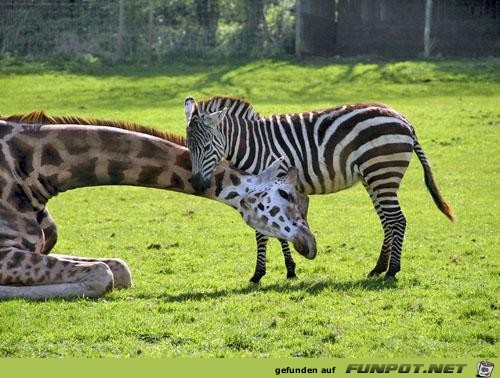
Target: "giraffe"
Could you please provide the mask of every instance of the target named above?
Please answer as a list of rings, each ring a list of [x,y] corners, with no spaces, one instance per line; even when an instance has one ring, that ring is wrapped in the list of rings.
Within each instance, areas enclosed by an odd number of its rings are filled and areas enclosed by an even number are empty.
[[[48,116],[43,110],[23,115],[16,115],[0,118],[0,299],[20,297],[36,299],[83,296],[98,297],[115,288],[125,288],[132,285],[130,269],[123,260],[115,258],[88,258],[66,255],[49,254],[57,240],[57,227],[46,206],[49,199],[61,192],[81,187],[101,185],[131,185],[164,189],[190,194],[196,194],[190,183],[191,169],[191,158],[183,138],[131,123],[72,117]],[[316,252],[315,239],[308,227],[306,216],[308,198],[295,190],[298,172],[292,168],[285,177],[278,177],[280,161],[259,175],[251,175],[234,169],[226,161],[219,165],[214,176],[213,189],[202,196],[222,202],[238,210],[247,224],[266,235],[283,238],[292,242],[299,253],[306,255]],[[279,194],[280,190],[288,192],[293,200],[285,201]],[[269,208],[273,209],[274,216],[269,215]]]

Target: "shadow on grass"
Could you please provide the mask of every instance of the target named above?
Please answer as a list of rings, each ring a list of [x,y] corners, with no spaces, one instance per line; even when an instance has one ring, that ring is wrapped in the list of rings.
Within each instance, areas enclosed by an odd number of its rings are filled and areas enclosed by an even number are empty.
[[[331,279],[327,279],[314,282],[309,281],[293,282],[287,282],[283,284],[273,284],[269,285],[251,284],[243,288],[228,289],[209,291],[191,291],[177,294],[159,293],[154,293],[150,294],[144,293],[138,294],[136,298],[145,299],[157,299],[171,302],[200,301],[240,295],[246,295],[254,293],[277,293],[292,294],[292,301],[294,297],[301,298],[309,295],[311,296],[318,295],[325,291],[338,292],[346,292],[355,290],[374,291],[379,291],[397,289],[397,281],[388,281],[381,278],[366,278],[358,280],[340,282],[336,282]]]
[[[265,70],[271,65],[275,71],[279,67],[293,66],[299,68],[321,69],[332,66],[342,66],[344,70],[341,75],[335,78],[336,85],[342,82],[363,82],[372,77],[394,83],[407,83],[436,81],[464,81],[485,80],[499,82],[500,77],[498,73],[500,65],[500,59],[489,57],[474,59],[443,59],[421,60],[373,59],[368,57],[299,59],[285,56],[281,58],[269,58],[253,59],[235,58],[223,60],[219,59],[192,59],[184,58],[152,64],[114,64],[110,62],[104,63],[99,60],[90,62],[73,59],[50,58],[37,60],[19,57],[0,57],[0,73],[7,74],[40,74],[48,72],[61,72],[77,75],[100,77],[114,77],[118,76],[141,79],[167,75],[173,77],[197,74],[207,74],[199,84],[203,84],[221,81],[227,73],[237,70],[239,75]]]
[[[280,96],[271,96],[277,104],[298,103],[305,105],[301,110],[310,110],[308,103],[316,104],[319,100],[332,105],[344,102],[347,95],[355,101],[367,101],[366,86],[373,85],[374,91],[369,97],[372,101],[382,97],[401,97],[401,88],[388,88],[387,84],[409,85],[418,84],[413,95],[429,95],[427,84],[448,82],[463,86],[464,83],[491,82],[500,82],[500,59],[496,58],[478,60],[386,61],[372,61],[364,59],[317,59],[304,61],[292,58],[276,59],[230,59],[226,61],[208,60],[185,60],[153,65],[114,65],[83,63],[75,64],[63,61],[32,61],[20,58],[0,59],[0,76],[58,73],[69,74],[68,85],[54,84],[53,88],[47,83],[47,91],[56,99],[68,99],[66,104],[90,111],[114,109],[139,109],[160,108],[168,104],[169,110],[181,114],[183,99],[188,95],[194,95],[198,99],[208,98],[214,95],[226,95],[246,98],[255,103],[270,103],[269,82],[273,83]],[[456,95],[456,88],[442,85],[433,85],[432,95]],[[74,85],[80,75],[83,82],[89,77],[99,79],[80,87]],[[45,108],[46,100],[37,100],[38,107]],[[473,94],[477,87],[473,86],[471,90]],[[144,81],[153,77],[155,81]],[[33,88],[35,99],[38,94]]]
[[[325,279],[318,281],[288,281],[282,284],[278,283],[269,285],[255,284],[251,283],[247,286],[242,288],[227,289],[210,291],[190,291],[183,293],[176,294],[160,293],[138,293],[134,298],[151,300],[155,299],[170,302],[200,301],[240,295],[247,295],[255,293],[276,293],[291,294],[290,300],[301,299],[308,295],[311,296],[318,295],[325,291],[338,292],[346,292],[358,290],[369,291],[380,291],[398,289],[397,281],[390,281],[379,278],[365,278],[363,279],[337,282],[332,279]],[[40,299],[24,299],[20,298],[4,299],[0,299],[0,303],[20,299],[29,302],[59,302],[98,301],[102,300],[107,302],[122,301],[122,298],[115,298],[108,296],[98,298],[62,298]]]

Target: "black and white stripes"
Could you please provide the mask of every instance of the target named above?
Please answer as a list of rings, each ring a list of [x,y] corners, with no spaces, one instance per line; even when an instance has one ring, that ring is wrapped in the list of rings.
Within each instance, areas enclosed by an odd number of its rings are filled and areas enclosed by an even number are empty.
[[[406,223],[398,201],[397,192],[414,150],[424,169],[426,185],[439,209],[453,221],[454,214],[442,198],[434,181],[430,167],[411,125],[404,117],[386,105],[369,103],[343,106],[325,110],[295,114],[273,115],[261,119],[249,103],[241,100],[222,97],[215,97],[209,100],[196,103],[190,100],[187,134],[187,143],[195,161],[199,163],[192,171],[193,175],[206,183],[209,179],[216,161],[225,158],[240,169],[256,174],[280,157],[284,157],[287,164],[298,168],[298,187],[305,194],[317,194],[332,193],[348,188],[361,181],[369,193],[384,230],[384,240],[378,263],[370,274],[375,275],[386,272],[386,278],[393,278],[400,269],[401,251]]]

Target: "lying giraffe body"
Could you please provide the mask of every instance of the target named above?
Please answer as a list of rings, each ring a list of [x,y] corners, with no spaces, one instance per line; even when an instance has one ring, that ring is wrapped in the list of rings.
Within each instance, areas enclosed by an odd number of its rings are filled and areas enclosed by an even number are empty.
[[[191,194],[195,193],[190,183],[191,161],[188,149],[176,143],[182,139],[136,125],[71,117],[49,117],[41,111],[24,116],[13,116],[0,119],[0,299],[19,297],[33,298],[70,297],[78,296],[97,297],[114,288],[123,288],[131,285],[131,275],[126,263],[119,259],[96,259],[50,254],[57,240],[57,227],[46,207],[48,200],[59,193],[75,188],[102,185],[130,185],[164,189]],[[224,162],[218,166],[214,176],[213,189],[202,196],[225,203],[238,210],[248,224],[262,233],[292,241],[299,252],[307,254],[316,249],[315,241],[306,223],[307,197],[295,191],[296,171],[291,170],[285,178],[277,178],[278,164],[257,176],[247,174],[234,169]],[[264,217],[261,207],[275,206],[277,210],[276,219]],[[290,191],[296,200],[286,202],[276,193],[280,190]]]

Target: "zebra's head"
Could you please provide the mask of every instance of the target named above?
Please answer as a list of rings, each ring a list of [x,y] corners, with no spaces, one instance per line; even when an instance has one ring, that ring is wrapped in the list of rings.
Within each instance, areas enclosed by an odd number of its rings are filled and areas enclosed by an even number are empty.
[[[224,157],[225,145],[224,139],[217,126],[223,119],[228,108],[212,113],[207,113],[200,111],[192,96],[185,99],[185,112],[187,124],[186,136],[187,135],[186,143],[192,157],[192,185],[196,192],[201,193],[210,187],[210,179],[217,163]]]

